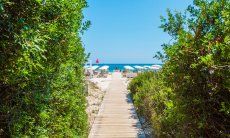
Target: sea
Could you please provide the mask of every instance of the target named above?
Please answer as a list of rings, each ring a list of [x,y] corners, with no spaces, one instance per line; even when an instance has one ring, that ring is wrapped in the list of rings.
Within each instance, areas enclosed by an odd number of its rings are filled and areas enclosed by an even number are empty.
[[[99,63],[101,64],[92,64],[93,66],[96,65],[100,67],[105,66],[105,65],[109,66],[109,72],[113,72],[113,71],[118,69],[119,70],[123,71],[124,70],[124,66],[132,66],[130,67],[139,66],[148,66],[157,65],[161,65],[162,67],[162,64],[103,64]]]

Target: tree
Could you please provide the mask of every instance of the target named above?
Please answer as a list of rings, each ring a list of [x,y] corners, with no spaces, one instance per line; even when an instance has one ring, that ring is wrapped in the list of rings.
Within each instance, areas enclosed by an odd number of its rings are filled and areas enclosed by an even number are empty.
[[[83,70],[82,66],[85,62],[86,58],[79,33],[83,31],[89,25],[88,21],[84,26],[82,23],[83,15],[81,10],[87,6],[86,0],[23,0],[19,1],[13,0],[1,0],[0,3],[0,82],[0,135],[20,137],[27,136],[33,136],[74,137],[86,137],[87,133],[87,116],[85,110],[86,103],[85,101],[83,77]]]
[[[230,67],[230,0],[194,0],[194,6],[188,6],[186,15],[178,12],[174,14],[168,10],[168,18],[161,17],[162,23],[161,28],[172,37],[171,43],[163,45],[164,53],[164,64],[163,72],[167,83],[172,89],[175,94],[174,104],[176,108],[174,112],[178,112],[178,116],[174,120],[171,125],[176,124],[175,130],[173,135],[191,136],[195,137],[199,136],[212,137],[224,137],[229,136],[230,112]]]

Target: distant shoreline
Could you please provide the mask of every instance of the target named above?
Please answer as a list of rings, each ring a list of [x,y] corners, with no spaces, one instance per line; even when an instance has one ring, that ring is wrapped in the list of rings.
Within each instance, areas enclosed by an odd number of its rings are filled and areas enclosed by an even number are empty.
[[[133,66],[148,66],[157,65],[161,65],[161,66],[164,64],[149,63],[151,64],[143,63],[123,63],[119,64],[111,63],[101,63],[97,64],[92,64],[93,66],[97,66],[101,67],[107,65],[105,66],[109,66],[109,67],[108,71],[111,72],[115,71],[113,70],[117,70],[124,71],[125,70],[124,66],[130,66],[134,68],[136,68]]]
[[[163,63],[97,63],[99,64],[95,63],[92,63],[92,65],[106,65],[104,64],[113,65],[118,65],[116,64],[121,65],[157,65],[155,64],[159,65],[163,65]]]

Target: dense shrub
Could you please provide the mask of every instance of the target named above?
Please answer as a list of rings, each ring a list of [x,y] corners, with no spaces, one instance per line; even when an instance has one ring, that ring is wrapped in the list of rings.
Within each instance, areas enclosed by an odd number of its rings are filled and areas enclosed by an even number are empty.
[[[168,12],[168,19],[161,18],[163,23],[161,27],[172,36],[175,41],[171,44],[164,45],[165,54],[167,55],[165,65],[163,70],[165,78],[164,79],[174,92],[175,96],[177,110],[184,116],[179,118],[180,122],[178,126],[179,132],[183,132],[183,135],[189,136],[222,137],[229,135],[230,113],[229,115],[230,105],[230,93],[229,89],[230,75],[229,62],[230,64],[230,35],[229,31],[230,27],[230,1],[226,0],[215,0],[209,1],[199,0],[195,0],[193,4],[197,7],[189,6],[187,10],[189,14],[187,18],[179,13],[174,15],[170,12]]]
[[[14,0],[1,0],[0,3],[0,136],[7,136],[22,137],[26,136],[33,137],[85,137],[87,134],[87,116],[85,112],[85,97],[83,91],[83,79],[82,66],[86,60],[79,33],[86,26],[82,26],[82,9],[87,6],[85,0],[22,0],[18,1]]]
[[[185,15],[178,12],[174,14],[168,11],[168,18],[162,18],[162,23],[161,28],[173,38],[169,43],[163,45],[164,54],[158,54],[158,58],[162,59],[164,63],[164,67],[160,73],[162,83],[171,89],[172,93],[171,101],[168,106],[164,106],[163,114],[159,116],[154,113],[150,113],[150,116],[155,116],[151,121],[153,124],[159,120],[160,129],[153,127],[156,131],[158,136],[183,137],[229,137],[230,133],[230,80],[230,17],[230,0],[213,0],[209,1],[203,0],[194,0],[194,6],[189,6]],[[156,85],[157,83],[148,79],[138,81],[134,79],[131,83],[132,88],[129,89],[134,92],[134,102],[141,102],[135,105],[143,112],[154,110],[163,106],[159,105],[150,106],[144,103],[145,101],[138,100],[140,96],[142,98],[154,96],[153,90],[157,90],[162,85]],[[164,103],[165,99],[159,98],[162,103]],[[160,89],[161,91],[167,95],[168,93]],[[132,86],[137,81],[137,86]],[[149,116],[149,114],[145,114],[144,115]]]
[[[139,115],[145,118],[147,124],[150,124],[153,129],[156,136],[164,135],[164,127],[163,120],[162,120],[166,113],[173,108],[173,103],[171,99],[173,98],[173,94],[171,93],[171,89],[167,87],[162,79],[162,77],[160,73],[149,72],[145,72],[140,74],[130,82],[128,88],[130,91],[134,101],[134,104],[136,108]]]

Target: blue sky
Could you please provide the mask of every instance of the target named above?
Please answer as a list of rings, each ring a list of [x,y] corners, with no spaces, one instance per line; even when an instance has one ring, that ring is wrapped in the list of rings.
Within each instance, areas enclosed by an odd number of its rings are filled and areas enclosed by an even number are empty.
[[[94,62],[98,58],[100,61],[100,63],[159,63],[161,62],[153,58],[154,54],[158,51],[162,51],[161,45],[170,41],[170,37],[159,28],[160,24],[160,15],[166,16],[166,9],[168,8],[172,10],[182,11],[182,12],[186,9],[189,4],[192,4],[192,0],[88,0],[89,7],[86,9],[84,11],[85,20],[90,20],[92,24],[90,28],[86,31],[82,37],[85,48],[87,53],[91,53],[90,59]]]

